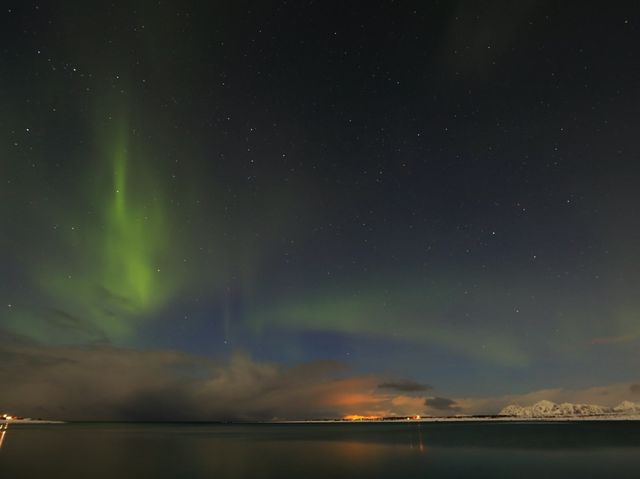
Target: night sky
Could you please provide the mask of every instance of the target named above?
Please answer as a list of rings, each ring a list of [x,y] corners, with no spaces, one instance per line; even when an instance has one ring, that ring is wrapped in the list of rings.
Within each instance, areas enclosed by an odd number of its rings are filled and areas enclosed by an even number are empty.
[[[495,411],[509,398],[566,398],[601,403],[640,398],[640,189],[640,7],[631,2],[325,1],[195,2],[179,1],[75,2],[4,1],[0,13],[0,383],[14,385],[0,397],[0,408],[26,415],[72,418],[227,419],[333,417],[348,414],[433,414]]]

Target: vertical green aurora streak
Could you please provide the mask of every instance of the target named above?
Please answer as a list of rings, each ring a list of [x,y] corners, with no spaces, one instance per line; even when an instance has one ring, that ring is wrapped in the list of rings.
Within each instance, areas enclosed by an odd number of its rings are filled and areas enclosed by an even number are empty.
[[[12,328],[17,332],[38,338],[56,338],[62,342],[92,339],[115,340],[127,338],[135,332],[135,323],[156,312],[174,296],[180,284],[180,266],[175,259],[175,228],[170,228],[166,194],[157,179],[158,175],[124,122],[120,122],[116,133],[108,135],[109,144],[101,148],[105,154],[97,155],[103,167],[92,171],[104,171],[104,166],[111,172],[86,183],[98,186],[86,195],[86,205],[95,205],[95,214],[86,215],[84,220],[78,220],[80,205],[73,205],[72,211],[61,214],[65,221],[61,238],[61,254],[59,258],[47,258],[45,264],[34,265],[33,275],[45,296],[47,307],[37,313],[16,314],[12,321]]]

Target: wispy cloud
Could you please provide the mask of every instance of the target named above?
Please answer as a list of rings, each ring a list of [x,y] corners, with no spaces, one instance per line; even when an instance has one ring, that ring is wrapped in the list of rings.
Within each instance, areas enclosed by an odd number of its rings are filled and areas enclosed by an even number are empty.
[[[455,400],[449,398],[439,397],[434,397],[425,399],[425,404],[428,408],[433,409],[440,411],[458,412],[461,408],[457,405]]]
[[[402,392],[420,392],[427,391],[433,389],[432,385],[427,384],[419,383],[415,381],[406,379],[404,380],[392,381],[384,382],[378,385],[378,388],[392,390]]]
[[[638,334],[626,334],[628,335],[610,336],[596,337],[591,339],[591,345],[614,344],[625,343],[633,341],[638,338]]]

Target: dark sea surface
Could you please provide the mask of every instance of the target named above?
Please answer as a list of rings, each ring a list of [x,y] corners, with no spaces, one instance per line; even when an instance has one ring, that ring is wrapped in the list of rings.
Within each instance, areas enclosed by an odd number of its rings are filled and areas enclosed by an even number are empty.
[[[185,424],[81,423],[58,425],[12,425],[6,433],[0,451],[0,477],[9,479],[30,478],[159,478],[419,478],[449,477],[464,478],[640,478],[640,422],[572,422],[568,423],[443,423],[267,424],[247,425]]]

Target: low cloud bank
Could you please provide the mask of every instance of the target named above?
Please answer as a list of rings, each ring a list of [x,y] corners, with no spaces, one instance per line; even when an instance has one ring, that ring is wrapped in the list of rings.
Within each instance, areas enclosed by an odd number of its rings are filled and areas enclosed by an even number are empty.
[[[425,405],[429,408],[434,409],[440,411],[447,411],[452,413],[456,413],[460,411],[460,407],[457,405],[455,400],[449,398],[437,397],[427,398],[425,401]]]
[[[411,380],[400,380],[398,381],[390,381],[379,384],[377,388],[392,390],[402,392],[420,392],[429,390],[433,389],[432,385],[419,383],[415,381]]]
[[[161,420],[184,421],[252,420],[334,418],[352,414],[387,416],[470,414],[495,414],[507,404],[529,405],[543,399],[559,402],[589,403],[612,406],[639,394],[640,386],[637,381],[577,390],[549,389],[524,394],[477,398],[430,396],[431,386],[408,380],[384,380],[374,375],[347,376],[346,365],[333,361],[319,361],[292,366],[257,361],[239,353],[225,361],[169,350],[140,351],[103,345],[76,347],[45,346],[26,339],[0,333],[0,412],[9,412],[23,416],[73,420]]]
[[[238,354],[224,362],[174,351],[138,351],[107,346],[81,347],[48,347],[15,338],[5,339],[0,349],[0,382],[2,389],[0,409],[24,416],[80,420],[265,420],[277,418],[295,419],[313,417],[334,417],[344,410],[370,407],[373,398],[366,392],[374,389],[378,381],[372,377],[339,378],[335,375],[345,367],[333,361],[322,361],[288,367],[254,361],[246,355]]]
[[[613,407],[625,400],[634,399],[635,384],[627,382],[577,389],[556,388],[539,390],[523,394],[513,395],[505,395],[481,398],[457,398],[456,402],[463,412],[469,414],[494,414],[500,411],[505,405],[514,404],[524,406],[531,405],[542,400],[547,400],[557,403],[575,403],[590,404]]]

